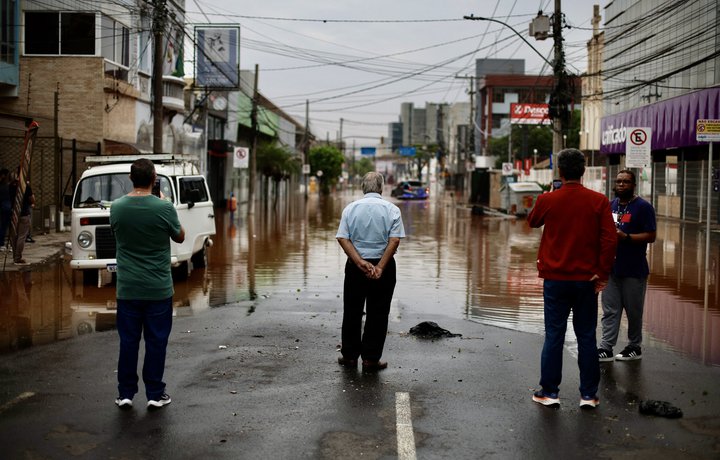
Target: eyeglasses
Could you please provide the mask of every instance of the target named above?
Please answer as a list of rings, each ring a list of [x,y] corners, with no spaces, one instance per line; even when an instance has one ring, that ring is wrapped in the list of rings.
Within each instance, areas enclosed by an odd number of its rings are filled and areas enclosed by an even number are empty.
[[[626,179],[619,179],[614,182],[617,184],[631,184],[633,183],[632,180]]]

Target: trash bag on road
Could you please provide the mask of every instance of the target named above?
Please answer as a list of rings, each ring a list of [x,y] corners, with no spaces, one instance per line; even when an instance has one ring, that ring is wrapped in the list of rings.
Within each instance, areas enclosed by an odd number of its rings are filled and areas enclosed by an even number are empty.
[[[665,401],[651,400],[640,401],[639,412],[644,415],[654,415],[667,418],[681,418],[683,414],[682,410]]]
[[[458,337],[463,335],[461,334],[454,334],[447,330],[440,327],[437,323],[429,321],[424,321],[409,329],[409,334],[417,336],[423,338],[431,338],[454,337]]]

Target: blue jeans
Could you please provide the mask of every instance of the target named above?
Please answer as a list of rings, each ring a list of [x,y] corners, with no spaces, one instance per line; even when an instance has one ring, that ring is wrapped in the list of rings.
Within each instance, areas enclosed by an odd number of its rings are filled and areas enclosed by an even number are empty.
[[[138,391],[138,380],[137,369],[140,339],[144,335],[145,347],[145,356],[143,366],[142,375],[148,400],[158,400],[165,393],[165,384],[163,380],[167,345],[172,326],[172,297],[161,300],[135,300],[117,299],[117,317],[116,321],[118,333],[120,337],[120,348],[118,364],[118,397],[131,399]]]
[[[563,351],[568,318],[571,310],[573,314],[572,322],[578,345],[578,365],[580,373],[580,395],[594,396],[598,390],[600,374],[596,340],[598,309],[597,295],[594,291],[594,283],[589,281],[566,281],[544,280],[544,307],[545,339],[541,357],[541,375],[540,384],[545,392],[558,393],[562,377]]]

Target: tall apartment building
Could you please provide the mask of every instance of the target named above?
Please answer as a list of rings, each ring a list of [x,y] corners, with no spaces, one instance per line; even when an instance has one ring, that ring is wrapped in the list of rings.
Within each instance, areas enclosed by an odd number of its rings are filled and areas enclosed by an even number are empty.
[[[601,123],[600,151],[608,155],[608,161],[616,169],[625,165],[625,147],[629,128],[649,128],[652,163],[639,170],[644,192],[648,191],[658,214],[693,221],[704,221],[706,209],[711,208],[713,222],[718,222],[718,192],[710,193],[710,206],[705,189],[709,175],[708,142],[698,142],[696,138],[696,120],[701,119],[720,119],[720,13],[717,0],[699,0],[692,2],[669,2],[660,0],[624,1],[609,1],[604,12],[605,21],[603,67],[604,116]],[[613,178],[615,169],[610,169],[608,176]],[[716,159],[712,165],[717,169],[720,164]]]

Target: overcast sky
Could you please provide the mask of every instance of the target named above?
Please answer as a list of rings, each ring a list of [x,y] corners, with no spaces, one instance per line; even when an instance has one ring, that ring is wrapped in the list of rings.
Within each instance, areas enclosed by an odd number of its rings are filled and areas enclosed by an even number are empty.
[[[468,15],[491,17],[509,25],[523,35],[535,49],[552,62],[552,38],[539,42],[527,34],[529,23],[541,10],[550,16],[554,8],[554,0],[252,0],[186,0],[187,24],[240,24],[240,65],[243,70],[259,66],[259,89],[268,98],[300,121],[304,121],[306,99],[310,101],[310,126],[314,134],[321,138],[337,139],[343,118],[343,137],[350,146],[375,146],[381,136],[387,136],[387,124],[398,120],[401,102],[411,102],[422,108],[426,102],[468,102],[468,80],[456,77],[474,74],[474,60],[485,58],[525,59],[527,74],[551,74],[551,69],[535,51],[507,27],[494,22],[463,20]],[[562,0],[562,9],[570,28],[563,31],[569,72],[578,73],[586,72],[586,44],[591,36],[591,19],[594,2],[604,6],[606,1]]]

